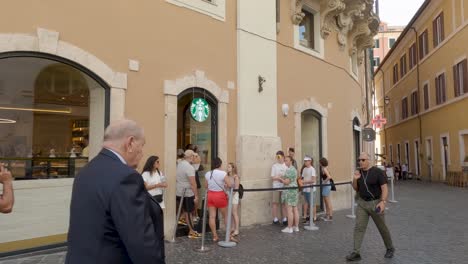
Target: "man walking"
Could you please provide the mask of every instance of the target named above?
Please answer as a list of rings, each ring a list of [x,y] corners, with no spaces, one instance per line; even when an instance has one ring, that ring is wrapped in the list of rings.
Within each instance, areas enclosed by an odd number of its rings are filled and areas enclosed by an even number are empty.
[[[3,186],[3,192],[1,196],[0,194],[0,212],[6,214],[12,212],[12,210],[14,202],[13,185],[12,183],[13,179],[10,171],[6,168],[4,166],[1,162],[0,164],[0,182]]]
[[[99,154],[76,176],[73,186],[70,210],[70,223],[68,235],[68,250],[65,263],[70,264],[95,263],[106,264],[129,264],[133,263],[144,264],[165,264],[163,220],[162,211],[158,203],[146,192],[142,177],[135,169],[142,157],[142,150],[145,140],[143,129],[132,120],[122,120],[111,124],[105,129],[103,148]]]
[[[383,171],[376,167],[372,167],[370,164],[369,155],[364,152],[360,154],[358,161],[361,168],[355,171],[352,184],[355,191],[358,193],[357,202],[356,222],[354,230],[354,251],[345,258],[349,261],[354,261],[361,260],[360,250],[370,216],[376,225],[383,239],[386,249],[385,258],[392,258],[394,254],[395,250],[393,246],[390,233],[385,223],[384,215],[385,205],[388,194],[387,181],[383,172]]]

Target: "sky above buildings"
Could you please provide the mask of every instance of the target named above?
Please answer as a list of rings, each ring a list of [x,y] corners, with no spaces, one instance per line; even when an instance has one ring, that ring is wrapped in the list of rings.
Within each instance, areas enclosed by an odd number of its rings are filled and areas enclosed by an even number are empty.
[[[424,0],[379,0],[380,12],[380,17],[381,21],[386,22],[392,26],[406,26],[410,21],[421,5],[423,4]]]

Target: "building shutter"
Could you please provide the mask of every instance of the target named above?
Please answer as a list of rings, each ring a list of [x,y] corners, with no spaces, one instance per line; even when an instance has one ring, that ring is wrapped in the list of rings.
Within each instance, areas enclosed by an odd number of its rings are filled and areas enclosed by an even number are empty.
[[[453,67],[453,71],[454,87],[454,93],[455,97],[458,97],[460,95],[459,92],[459,82],[458,69],[457,65],[454,65]]]
[[[445,40],[444,39],[445,34],[444,33],[444,15],[443,11],[440,15],[441,27],[441,31],[440,33],[441,37],[441,41]]]
[[[464,85],[463,89],[464,93],[468,93],[468,72],[467,63],[467,59],[464,59],[462,63],[463,69],[463,87]]]
[[[433,46],[434,48],[437,47],[437,17],[433,22]]]
[[[445,102],[446,100],[446,89],[445,74],[443,74],[441,75],[442,83],[442,102]]]
[[[440,104],[440,100],[439,85],[438,79],[436,76],[435,81],[435,87],[436,103],[437,105]]]

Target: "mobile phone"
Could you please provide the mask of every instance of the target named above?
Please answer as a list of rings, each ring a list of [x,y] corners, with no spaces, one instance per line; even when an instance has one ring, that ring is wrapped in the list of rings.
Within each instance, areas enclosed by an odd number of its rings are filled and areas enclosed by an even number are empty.
[[[380,213],[381,210],[379,206],[377,206],[376,205],[375,210],[376,213]]]

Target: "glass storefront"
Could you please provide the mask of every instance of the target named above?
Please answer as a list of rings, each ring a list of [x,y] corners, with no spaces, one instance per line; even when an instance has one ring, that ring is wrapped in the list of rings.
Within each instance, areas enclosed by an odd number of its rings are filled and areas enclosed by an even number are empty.
[[[15,57],[0,58],[0,162],[7,164],[16,180],[74,177],[79,170],[88,162],[89,148],[89,138],[93,128],[90,124],[90,118],[94,111],[98,115],[104,115],[105,95],[105,89],[97,81],[78,69],[67,64],[51,59],[39,57]],[[104,117],[97,117],[101,124],[102,130]],[[94,98],[103,98],[98,101]],[[92,103],[93,97],[96,102]]]

